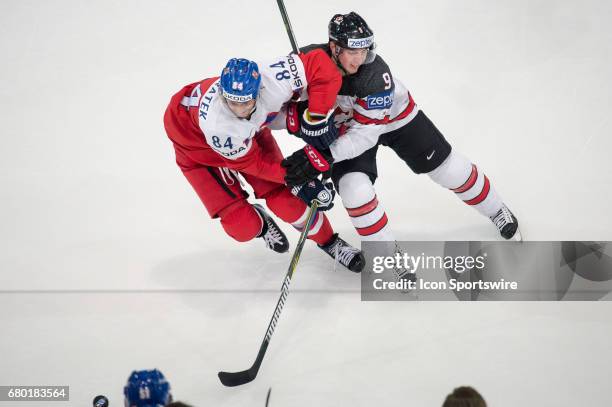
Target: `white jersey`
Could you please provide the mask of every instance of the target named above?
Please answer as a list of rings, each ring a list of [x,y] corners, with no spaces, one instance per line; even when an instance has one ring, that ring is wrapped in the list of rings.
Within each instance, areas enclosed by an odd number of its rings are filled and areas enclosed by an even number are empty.
[[[183,101],[184,105],[198,107],[198,124],[204,135],[207,144],[217,153],[228,159],[237,159],[247,154],[252,146],[252,139],[261,128],[272,123],[283,106],[297,94],[299,95],[307,86],[306,76],[304,66],[300,58],[294,55],[289,55],[258,63],[261,80],[260,87],[256,101],[256,109],[248,119],[237,118],[229,108],[220,89],[220,79],[215,80],[207,89],[201,89],[200,85],[195,87],[190,97]]]
[[[344,124],[346,132],[329,147],[336,162],[357,157],[377,144],[380,136],[385,133],[401,128],[413,119],[419,110],[410,95],[408,90],[397,78],[393,78],[394,90],[360,97],[345,95],[339,95],[337,99],[338,108],[336,118],[337,124]]]

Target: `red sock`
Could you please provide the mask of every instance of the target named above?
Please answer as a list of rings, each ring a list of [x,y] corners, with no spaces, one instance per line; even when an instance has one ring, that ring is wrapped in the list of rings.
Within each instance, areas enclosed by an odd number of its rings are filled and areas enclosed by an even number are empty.
[[[302,200],[296,197],[284,185],[272,191],[264,197],[268,207],[271,211],[284,221],[291,224],[297,229],[301,231],[305,224],[308,212],[308,207]],[[308,238],[321,245],[327,243],[332,237],[333,233],[333,229],[325,214],[318,212],[316,215],[309,232]]]

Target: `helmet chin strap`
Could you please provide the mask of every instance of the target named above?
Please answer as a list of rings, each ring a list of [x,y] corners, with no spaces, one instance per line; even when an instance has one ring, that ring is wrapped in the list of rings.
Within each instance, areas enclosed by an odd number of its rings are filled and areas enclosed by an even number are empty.
[[[332,54],[333,59],[337,66],[340,70],[342,74],[342,76],[350,75],[342,65],[339,60],[339,56],[342,50],[342,49],[336,42],[335,45],[335,50]]]
[[[253,108],[249,114],[247,115],[245,119],[248,120],[250,120],[252,116],[255,112],[257,107],[257,103],[256,102]]]
[[[249,114],[247,115],[246,119],[249,120],[250,120],[255,111],[256,111],[259,97],[259,93],[255,98],[255,103]]]

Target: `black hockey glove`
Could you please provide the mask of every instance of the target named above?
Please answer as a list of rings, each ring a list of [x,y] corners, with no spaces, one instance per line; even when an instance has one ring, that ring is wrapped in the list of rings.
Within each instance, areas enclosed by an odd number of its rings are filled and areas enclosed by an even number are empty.
[[[319,204],[319,210],[324,211],[331,209],[333,206],[333,200],[335,196],[335,192],[331,183],[323,184],[319,179],[315,179],[307,183],[298,186],[294,186],[291,190],[292,194],[303,200],[309,207],[315,199]]]
[[[335,125],[332,114],[327,117],[322,116],[320,117],[314,116],[307,110],[307,100],[300,102],[290,102],[287,106],[286,124],[288,132],[300,138],[317,149],[322,150],[329,149],[329,146],[339,137],[339,132]]]
[[[324,178],[328,178],[328,176],[331,171],[331,165],[333,162],[333,158],[329,150],[323,150],[319,151],[310,145],[306,145],[303,149],[298,150],[288,157],[283,160],[281,164],[286,170],[285,181],[287,185],[294,186],[303,184],[317,177],[323,173]]]

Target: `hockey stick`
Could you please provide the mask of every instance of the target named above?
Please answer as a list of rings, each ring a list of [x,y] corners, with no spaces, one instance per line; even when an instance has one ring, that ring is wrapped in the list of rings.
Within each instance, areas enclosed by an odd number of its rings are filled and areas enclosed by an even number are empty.
[[[296,41],[287,12],[285,8],[283,0],[277,0],[278,7],[286,29],[292,49],[295,54],[299,54],[299,48]]]
[[[223,385],[230,387],[237,386],[248,383],[255,379],[261,365],[282,310],[289,292],[289,286],[300,256],[310,228],[314,220],[318,207],[318,203],[315,199],[312,204],[309,211],[304,229],[301,233],[281,289],[281,294],[269,324],[255,361],[249,369],[239,372],[219,372],[218,376]],[[299,50],[283,0],[276,0],[294,53],[298,54]]]
[[[293,53],[299,54],[299,49],[288,15],[283,0],[277,0],[278,7],[280,12],[292,47]],[[324,182],[331,177],[331,171],[327,171],[330,174],[324,173],[323,174],[322,178]]]
[[[318,203],[315,199],[310,207],[305,226],[301,233],[288,270],[281,288],[281,294],[269,324],[255,361],[249,369],[238,372],[219,372],[218,376],[222,384],[229,387],[239,386],[253,381],[256,377],[262,362],[286,300],[289,293],[289,286],[298,262],[310,228],[313,222],[318,207]]]
[[[267,393],[265,407],[268,407],[269,405],[270,398],[271,392],[271,387],[270,387]]]

